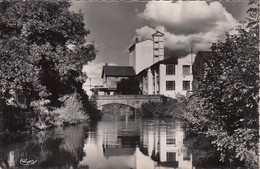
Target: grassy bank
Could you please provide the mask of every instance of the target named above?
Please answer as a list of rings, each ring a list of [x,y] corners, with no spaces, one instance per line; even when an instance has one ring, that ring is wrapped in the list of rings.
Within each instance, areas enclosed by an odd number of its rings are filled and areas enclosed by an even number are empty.
[[[95,108],[95,104],[90,102],[84,103],[80,95],[76,93],[72,93],[74,94],[64,96],[60,98],[61,106],[57,107],[50,106],[48,100],[36,101],[32,103],[30,108],[24,108],[16,107],[12,105],[4,105],[1,113],[1,117],[2,125],[0,129],[0,134],[4,134],[17,136],[29,133],[36,130],[43,130],[51,127],[69,125],[85,122],[92,120],[97,120],[95,119],[91,119],[100,116],[101,112]]]

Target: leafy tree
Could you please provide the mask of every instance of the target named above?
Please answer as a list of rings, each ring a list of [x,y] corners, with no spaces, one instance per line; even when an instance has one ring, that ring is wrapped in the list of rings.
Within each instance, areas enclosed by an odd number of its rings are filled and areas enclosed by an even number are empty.
[[[99,118],[100,114],[96,109],[95,104],[90,102],[82,87],[84,82],[87,77],[82,71],[83,65],[95,59],[96,55],[96,51],[93,43],[87,43],[86,38],[91,32],[85,28],[84,19],[81,13],[78,14],[68,10],[71,5],[69,1],[28,1],[18,0],[16,1],[1,1],[0,6],[0,100],[3,100],[1,107],[3,107],[4,127],[9,128],[23,130],[31,129],[37,121],[41,121],[48,122],[45,118],[47,111],[47,116],[54,116],[48,112],[52,111],[54,107],[66,106],[61,98],[66,95],[70,95],[77,92],[81,96],[77,98],[90,118]],[[7,125],[12,121],[13,126]],[[25,123],[18,123],[22,121]]]
[[[25,107],[30,107],[31,102],[35,100],[43,100],[47,99],[51,101],[51,104],[56,105],[59,103],[58,98],[66,94],[72,93],[75,91],[82,92],[82,85],[87,76],[82,73],[82,66],[95,58],[96,52],[93,44],[87,44],[85,38],[90,32],[85,29],[84,19],[82,14],[77,14],[69,10],[70,5],[70,1],[25,1],[20,0],[16,1],[4,1],[0,2],[0,60],[1,64],[0,71],[0,93],[6,102],[11,99],[21,94],[25,101]],[[16,100],[13,101],[19,106],[22,105]]]
[[[199,87],[189,99],[188,112],[185,116],[192,127],[196,128],[197,132],[201,132],[214,138],[213,142],[221,153],[221,160],[230,162],[234,166],[243,162],[243,167],[258,168],[258,151],[257,147],[258,139],[258,83],[259,78],[258,74],[259,68],[258,69],[259,44],[258,40],[259,36],[259,30],[258,25],[259,21],[258,10],[259,3],[251,2],[254,6],[248,10],[249,17],[246,21],[246,27],[238,27],[237,34],[231,35],[227,34],[225,41],[219,41],[216,46],[212,46],[212,54],[206,58],[204,73],[204,78]]]
[[[132,77],[128,78],[130,79],[124,79],[124,78],[118,83],[117,84],[117,92],[120,94],[140,94],[139,82],[136,78]]]

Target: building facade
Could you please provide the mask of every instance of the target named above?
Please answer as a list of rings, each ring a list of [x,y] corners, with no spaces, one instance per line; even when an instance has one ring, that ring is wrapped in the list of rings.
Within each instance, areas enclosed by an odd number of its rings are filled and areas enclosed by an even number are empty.
[[[179,94],[184,95],[191,90],[193,77],[192,74],[192,65],[195,55],[191,54],[181,58],[176,57],[172,57],[165,59],[164,52],[164,34],[158,31],[152,35],[151,38],[140,42],[136,39],[136,43],[129,48],[129,65],[135,69],[137,76],[140,82],[140,87],[142,94],[147,95],[151,95],[158,94],[167,96],[175,98]]]
[[[137,37],[136,40],[134,44],[129,48],[129,66],[132,66],[137,74],[146,68],[147,68],[157,62],[164,59],[164,34],[158,31],[152,35],[152,39],[148,39],[140,41],[139,41]]]
[[[103,87],[114,88],[118,87],[117,86],[117,83],[121,81],[123,79],[128,79],[130,77],[134,77],[136,75],[134,70],[133,67],[129,66],[110,66],[106,64],[107,65],[103,66],[102,75],[103,83]]]
[[[107,64],[106,64],[103,66],[101,78],[103,79],[103,85],[101,86],[95,86],[95,87],[91,89],[92,93],[92,95],[114,95],[117,90],[117,83],[121,81],[123,79],[127,79],[130,77],[135,77],[135,75],[136,75],[134,70],[133,67],[129,66],[110,66]]]
[[[184,95],[189,91],[191,90],[193,77],[192,74],[191,70],[193,59],[196,56],[191,54],[181,58],[173,57],[172,57],[162,60],[154,64],[148,68],[140,72],[137,76],[140,82],[140,87],[142,91],[143,94],[148,95],[155,94],[166,95],[164,96],[175,98],[178,94]]]

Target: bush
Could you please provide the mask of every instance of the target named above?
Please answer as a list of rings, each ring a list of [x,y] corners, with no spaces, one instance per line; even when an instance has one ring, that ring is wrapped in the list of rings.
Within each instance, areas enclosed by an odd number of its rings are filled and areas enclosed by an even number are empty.
[[[100,111],[96,109],[96,104],[89,101],[84,101],[81,96],[77,93],[72,93],[74,94],[66,95],[58,100],[63,104],[60,108],[56,108],[50,107],[50,100],[39,100],[31,102],[30,108],[25,108],[17,107],[13,105],[9,105],[3,104],[2,109],[3,109],[0,115],[2,116],[0,120],[1,120],[0,133],[4,131],[8,133],[9,132],[15,133],[19,132],[30,131],[34,129],[38,129],[40,130],[59,125],[69,124],[73,124],[86,121],[90,119],[93,120],[100,119],[101,115]]]
[[[96,103],[91,101],[84,101],[83,105],[85,112],[86,115],[89,116],[90,120],[93,121],[97,121],[101,119],[102,117],[102,113],[101,111],[97,109]]]
[[[149,103],[144,103],[142,104],[140,109],[137,110],[138,114],[139,115],[144,118],[153,118],[157,116],[158,114],[159,116],[159,112],[157,111],[159,106],[161,105],[161,103],[153,102],[147,102]]]
[[[88,120],[89,118],[89,117],[84,111],[82,103],[78,94],[74,93],[71,95],[67,95],[62,98],[63,101],[64,99],[64,104],[61,108],[57,108],[57,109],[53,111],[54,116],[55,120],[55,124],[59,125],[64,124],[74,124],[80,122],[84,122]]]
[[[180,118],[180,116],[184,110],[183,105],[179,100],[175,99],[168,99],[167,101],[162,103],[160,102],[150,102],[142,104],[140,109],[137,110],[138,113],[141,117],[146,118],[158,118],[171,117]]]
[[[30,109],[21,108],[10,105],[4,105],[3,112],[3,127],[4,131],[15,132],[20,131],[24,131],[29,130],[32,126],[32,121],[35,121],[32,119],[35,119],[37,115]]]

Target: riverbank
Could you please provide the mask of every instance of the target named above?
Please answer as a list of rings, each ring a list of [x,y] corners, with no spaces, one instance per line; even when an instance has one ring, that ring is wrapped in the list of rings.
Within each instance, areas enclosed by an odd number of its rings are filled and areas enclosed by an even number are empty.
[[[217,124],[225,122],[220,119],[211,120],[207,117],[211,117],[215,112],[208,110],[203,107],[203,101],[193,96],[187,97],[182,96],[175,99],[171,99],[166,102],[162,103],[156,103],[152,102],[143,104],[139,110],[138,109],[139,113],[142,118],[158,118],[169,117],[173,119],[178,119],[184,122],[186,130],[186,136],[194,138],[189,143],[193,154],[196,154],[197,148],[199,144],[204,143],[202,144],[209,148],[203,148],[205,153],[204,156],[199,157],[205,160],[205,164],[209,163],[215,163],[220,166],[231,166],[237,168],[256,168],[258,167],[257,163],[258,159],[257,148],[257,130],[253,129],[249,129],[243,128],[243,125],[233,130],[225,131],[225,128],[213,128],[218,126]],[[208,166],[201,163],[197,165],[201,167],[203,166],[207,168]],[[226,126],[230,128],[234,126],[232,126]],[[201,159],[196,160],[201,162]],[[210,153],[206,151],[210,151]]]
[[[101,112],[95,108],[94,103],[90,103],[86,104],[82,103],[78,94],[74,93],[75,94],[68,95],[62,98],[62,106],[58,107],[49,106],[48,101],[34,102],[30,108],[26,108],[16,107],[12,105],[3,105],[1,113],[1,122],[0,135],[9,135],[12,137],[17,137],[29,134],[35,131],[45,130],[51,128],[58,126],[65,126],[72,125],[84,122],[88,122],[92,120],[96,120],[95,117],[101,116]]]

